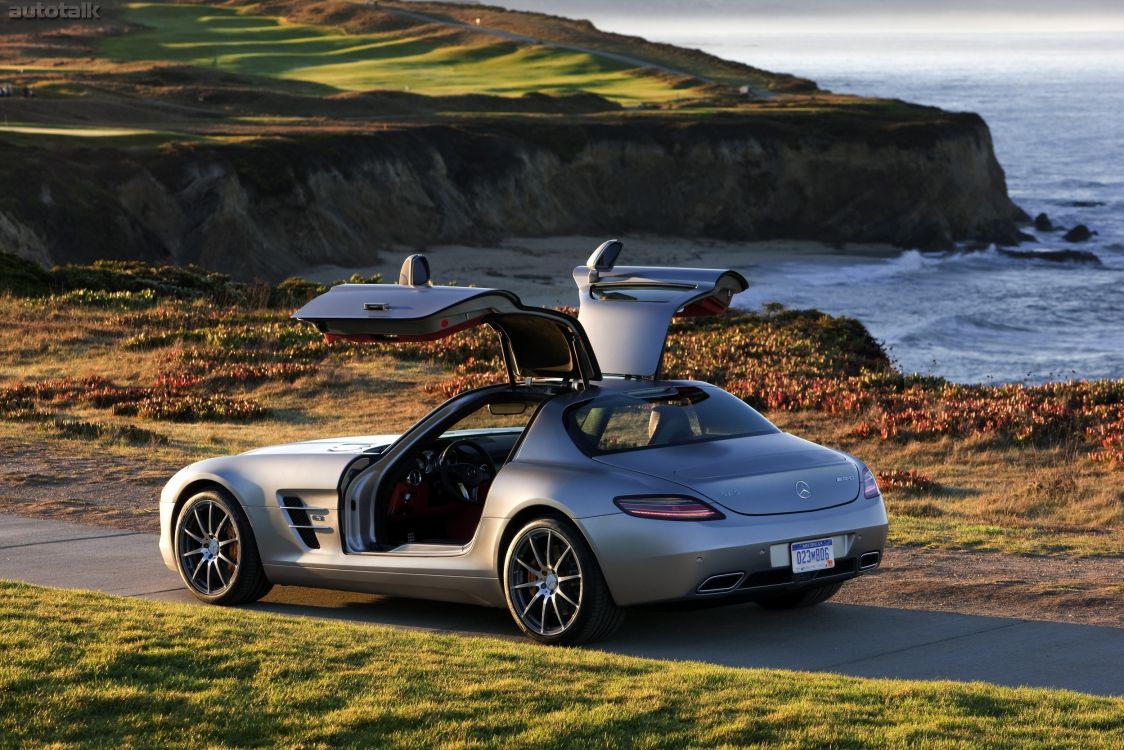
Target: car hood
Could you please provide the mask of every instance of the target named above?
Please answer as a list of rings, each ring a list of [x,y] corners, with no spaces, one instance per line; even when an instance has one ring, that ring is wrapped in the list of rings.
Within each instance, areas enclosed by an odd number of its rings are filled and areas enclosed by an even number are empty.
[[[248,451],[241,455],[284,454],[314,455],[325,454],[376,452],[380,448],[385,448],[395,441],[399,435],[367,435],[321,439],[269,446]]]
[[[859,469],[855,462],[843,454],[785,433],[773,433],[765,435],[716,440],[684,445],[638,450],[600,456],[595,459],[605,464],[662,478],[684,486],[731,511],[746,515],[767,515],[804,512],[842,505],[856,500],[860,489]]]
[[[377,453],[389,446],[399,438],[399,434],[373,435],[340,437],[311,440],[258,448],[246,452],[240,455],[286,454],[293,455],[310,455],[360,453],[364,452]],[[454,430],[445,434],[450,437],[480,437],[495,433],[510,432],[505,428],[480,428],[476,429]]]

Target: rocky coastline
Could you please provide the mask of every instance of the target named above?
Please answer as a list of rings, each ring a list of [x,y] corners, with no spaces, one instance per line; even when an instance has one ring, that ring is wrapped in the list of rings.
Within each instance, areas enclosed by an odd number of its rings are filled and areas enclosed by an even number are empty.
[[[977,116],[910,106],[907,118],[814,116],[800,123],[788,118],[751,117],[590,119],[555,123],[530,119],[425,124],[365,133],[265,138],[232,143],[184,140],[155,147],[74,146],[30,147],[0,146],[6,168],[0,188],[0,247],[45,265],[113,258],[200,265],[240,277],[276,280],[317,264],[365,265],[389,251],[440,244],[488,245],[510,236],[656,234],[660,236],[733,241],[796,239],[829,243],[884,243],[904,248],[949,249],[959,243],[1018,244],[1025,215],[1010,199],[986,124]]]

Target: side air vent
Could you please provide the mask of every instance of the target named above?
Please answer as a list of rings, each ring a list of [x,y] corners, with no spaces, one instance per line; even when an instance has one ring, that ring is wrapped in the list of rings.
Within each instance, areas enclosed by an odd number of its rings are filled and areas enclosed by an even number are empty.
[[[735,589],[742,581],[745,576],[744,572],[732,572],[730,573],[716,575],[709,578],[699,585],[697,592],[701,594],[726,592]]]
[[[281,498],[281,505],[286,515],[290,527],[303,543],[307,547],[311,549],[320,549],[320,543],[316,535],[317,531],[330,531],[330,527],[314,525],[310,517],[310,513],[322,514],[328,512],[324,509],[307,507],[301,498],[293,496],[286,496]]]

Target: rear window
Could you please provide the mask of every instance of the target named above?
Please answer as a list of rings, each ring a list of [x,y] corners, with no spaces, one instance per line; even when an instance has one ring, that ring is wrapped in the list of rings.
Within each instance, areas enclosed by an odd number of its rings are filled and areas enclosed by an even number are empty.
[[[772,433],[779,431],[769,421],[739,399],[721,390],[688,386],[650,388],[604,396],[578,406],[567,415],[567,427],[574,440],[583,451],[590,455],[687,444],[712,440]]]

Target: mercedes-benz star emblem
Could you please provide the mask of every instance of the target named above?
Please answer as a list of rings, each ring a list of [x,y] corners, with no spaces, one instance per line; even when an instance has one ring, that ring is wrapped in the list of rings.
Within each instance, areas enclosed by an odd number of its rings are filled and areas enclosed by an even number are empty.
[[[806,482],[801,480],[796,483],[796,492],[800,498],[806,500],[810,498],[812,494],[811,486]]]

